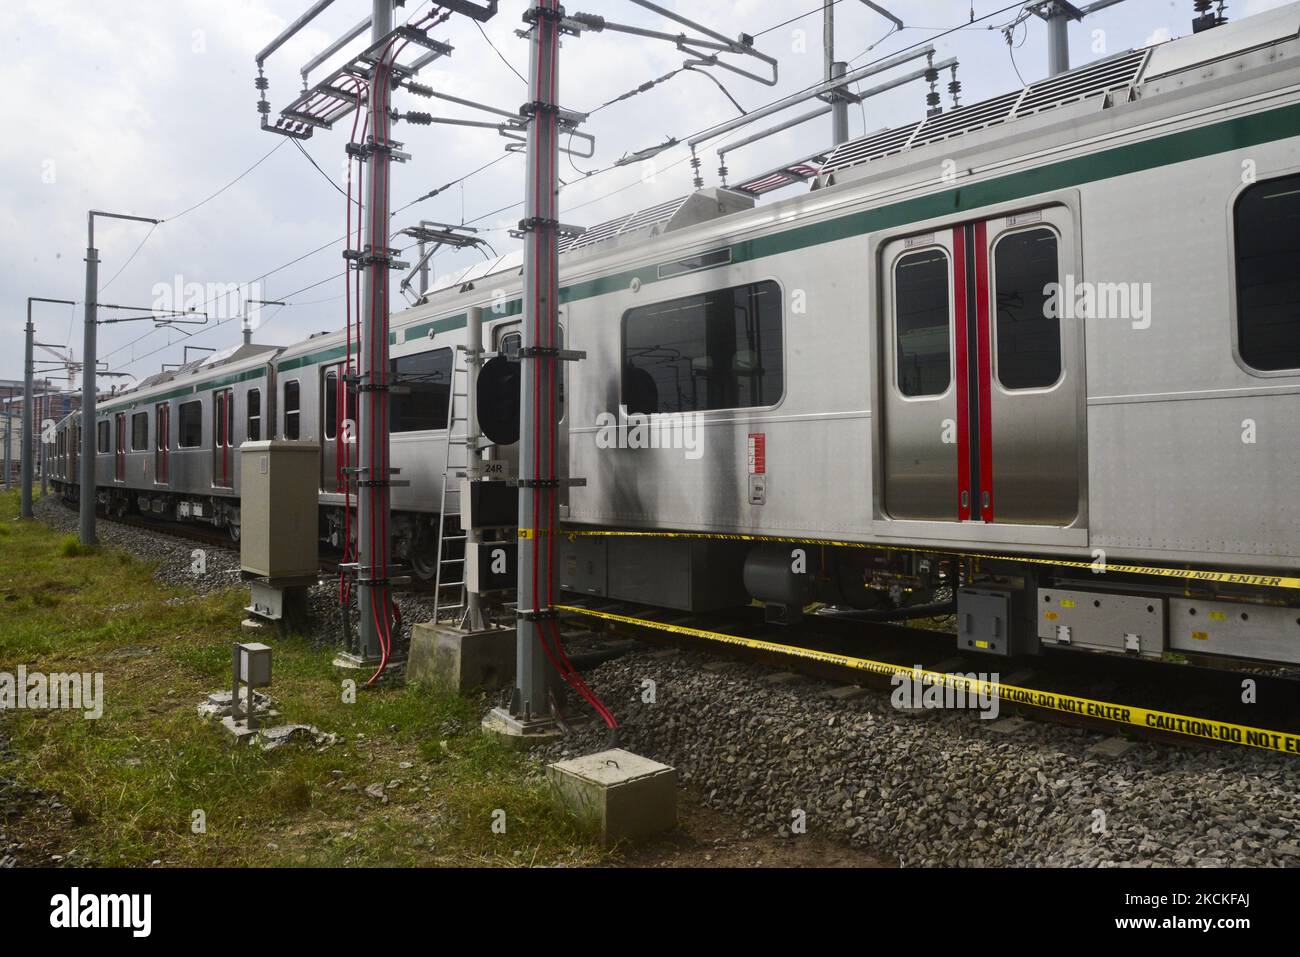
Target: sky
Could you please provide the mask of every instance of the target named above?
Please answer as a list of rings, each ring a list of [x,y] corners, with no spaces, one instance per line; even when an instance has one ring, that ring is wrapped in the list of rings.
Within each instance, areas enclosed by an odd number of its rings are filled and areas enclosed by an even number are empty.
[[[319,170],[288,139],[259,129],[254,54],[310,5],[310,0],[6,0],[0,8],[0,106],[8,132],[0,146],[0,378],[21,378],[26,297],[84,300],[87,210],[95,209],[165,220],[159,226],[97,218],[100,302],[131,306],[171,305],[236,290],[210,306],[208,324],[156,329],[147,321],[99,326],[99,358],[120,375],[100,382],[127,384],[206,348],[225,349],[240,341],[241,298],[287,301],[258,309],[255,341],[284,345],[343,325],[344,150],[350,119],[301,143]],[[581,128],[597,138],[593,159],[561,160],[561,221],[589,226],[690,192],[689,151],[682,145],[650,161],[607,170],[616,159],[674,137],[681,141],[739,113],[710,79],[688,71],[646,92],[597,111]],[[883,4],[907,25],[901,32],[858,0],[835,0],[836,57],[857,67],[931,41],[939,58],[958,57],[965,104],[1016,89],[1047,75],[1046,26],[1032,16],[1016,28],[1010,48],[1001,29],[1017,17],[1012,0],[895,0]],[[500,254],[519,247],[507,233],[522,217],[523,157],[503,154],[506,140],[493,130],[398,123],[393,132],[412,159],[393,168],[391,206],[397,208],[500,157],[500,161],[395,217],[393,229],[428,221],[473,224]],[[822,14],[818,0],[658,0],[726,36],[750,34],[759,50],[779,60],[779,82],[771,87],[720,69],[712,73],[748,112],[820,81],[823,69]],[[422,70],[418,80],[439,90],[514,112],[526,99],[526,86],[511,68],[527,70],[528,44],[516,34],[530,0],[501,0],[499,14],[480,29],[458,15],[431,33],[454,51]],[[560,54],[561,105],[584,113],[682,65],[685,56],[670,43],[610,31],[566,38]],[[1071,26],[1071,61],[1076,65],[1192,32],[1193,0],[1127,0]],[[370,0],[339,0],[267,61],[273,115],[298,92],[300,66],[370,12]],[[831,136],[829,115],[729,154],[732,183],[825,148]],[[850,137],[920,119],[928,88],[915,81],[850,109]],[[36,305],[36,340],[81,358],[83,313],[80,307]],[[626,0],[569,0],[565,9],[674,35],[686,28]],[[393,107],[479,120],[487,117],[401,91]],[[446,276],[484,257],[475,250],[435,256],[433,273]],[[1231,0],[1226,13],[1236,19],[1284,5],[1287,0]],[[369,42],[363,37],[311,75],[313,83]],[[805,104],[731,135],[737,139],[814,107]],[[710,147],[700,154],[706,186],[718,185],[716,157]],[[407,0],[397,19],[422,18],[430,5]],[[105,309],[101,320],[131,314]]]

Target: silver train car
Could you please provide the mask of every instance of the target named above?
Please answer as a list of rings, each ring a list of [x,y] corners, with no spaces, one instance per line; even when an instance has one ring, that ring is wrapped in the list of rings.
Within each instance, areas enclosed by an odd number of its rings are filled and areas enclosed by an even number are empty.
[[[758,185],[706,190],[597,227],[567,242],[561,261],[561,319],[568,345],[588,355],[566,371],[562,461],[587,484],[567,490],[560,516],[574,534],[560,562],[564,587],[579,593],[694,611],[760,600],[776,620],[792,620],[813,600],[883,616],[955,591],[961,648],[1005,655],[1056,647],[1154,657],[1168,653],[1300,664],[1300,499],[1300,283],[1300,3],[1200,34],[1108,58],[1014,92],[847,143],[821,161],[810,192],[757,207]],[[393,437],[392,460],[412,486],[392,493],[403,547],[427,564],[438,525],[452,365],[470,305],[486,309],[489,348],[508,353],[523,309],[517,257],[473,268],[392,321],[394,370],[426,380]],[[264,359],[277,435],[324,439],[331,369],[342,354],[342,333],[318,337]],[[323,533],[332,535],[341,500],[328,462],[322,476]],[[114,503],[111,449],[97,474]],[[206,488],[215,509],[232,507],[225,489]],[[583,535],[624,529],[651,536]],[[100,408],[111,418],[129,394]]]
[[[135,513],[176,520],[200,520],[225,529],[238,541],[240,528],[238,446],[270,436],[274,421],[274,369],[269,359],[280,350],[270,346],[246,345],[146,378],[137,385],[98,400],[96,412],[96,507],[116,516]],[[78,498],[81,413],[74,413],[57,424],[51,474],[54,489],[70,501]]]

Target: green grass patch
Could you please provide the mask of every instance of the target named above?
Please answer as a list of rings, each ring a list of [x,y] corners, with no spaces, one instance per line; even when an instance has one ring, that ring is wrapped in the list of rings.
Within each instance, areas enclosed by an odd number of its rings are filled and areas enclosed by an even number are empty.
[[[17,521],[17,492],[0,497],[0,670],[100,672],[104,677],[104,715],[88,721],[78,712],[0,711],[0,728],[11,741],[0,774],[60,796],[68,816],[52,822],[31,811],[9,823],[15,829],[31,828],[43,844],[104,865],[297,865],[500,866],[595,863],[605,859],[581,828],[551,803],[542,777],[525,759],[478,730],[481,703],[405,687],[359,690],[350,704],[341,676],[331,668],[332,650],[313,649],[304,639],[275,641],[273,694],[284,721],[312,724],[343,739],[324,750],[295,744],[271,753],[232,744],[223,730],[198,718],[195,709],[209,692],[228,685],[231,653],[248,595],[236,589],[202,597],[155,582],[152,565],[110,548],[87,549],[36,521]],[[491,827],[499,811],[504,812],[505,833]],[[374,784],[382,785],[385,800],[365,793]]]

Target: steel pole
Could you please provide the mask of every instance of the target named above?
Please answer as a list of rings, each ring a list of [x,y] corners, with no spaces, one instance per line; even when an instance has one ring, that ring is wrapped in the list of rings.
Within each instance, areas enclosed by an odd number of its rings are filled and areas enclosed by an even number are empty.
[[[1050,77],[1070,70],[1069,41],[1069,15],[1061,5],[1054,3],[1052,11],[1046,19],[1048,34],[1048,71]]]
[[[388,186],[390,159],[387,145],[389,120],[385,106],[390,64],[382,50],[371,73],[370,90],[367,100],[371,146],[366,165],[367,200],[363,244],[362,277],[363,306],[359,400],[359,456],[358,531],[358,605],[360,620],[357,655],[362,661],[373,662],[382,659],[380,621],[387,632],[388,607],[384,597],[390,560],[388,462],[389,432],[384,388],[388,378]],[[378,43],[392,31],[393,0],[374,0],[371,23],[371,43]]]
[[[98,255],[94,245],[94,212],[88,214],[88,243],[86,259],[84,313],[82,395],[80,416],[81,430],[81,458],[79,466],[79,538],[82,545],[97,545],[95,523],[96,390],[96,311]]]
[[[45,421],[50,418],[52,405],[48,390],[49,386],[47,378],[41,404],[42,412],[40,420],[40,464],[41,494],[44,498],[48,493],[48,446],[45,440]]]
[[[4,487],[7,491],[12,488],[11,474],[12,470],[12,459],[11,446],[12,440],[11,417],[11,410],[12,388],[5,402],[4,417],[5,421],[4,436]]]
[[[21,473],[21,497],[20,514],[22,518],[31,518],[33,514],[32,490],[33,472],[33,401],[34,329],[31,314],[32,304],[29,299],[25,330],[24,391],[22,422]]]
[[[524,272],[524,348],[522,352],[517,613],[516,684],[510,707],[512,717],[527,723],[547,723],[552,720],[549,699],[551,669],[541,639],[541,629],[551,627],[551,599],[559,587],[553,560],[557,489],[554,455],[557,356],[538,353],[558,348],[557,262],[558,258],[557,174],[558,168],[557,60],[560,26],[558,0],[540,0],[531,11],[530,98],[532,113],[527,135],[526,225]]]
[[[849,136],[848,121],[848,113],[849,101],[842,96],[848,91],[843,86],[833,91],[832,114],[832,135],[833,145],[838,146],[848,142]],[[839,79],[846,75],[849,66],[846,62],[838,61],[832,64],[832,79]]]
[[[480,436],[477,409],[477,384],[483,360],[482,337],[482,321],[483,311],[481,307],[470,307],[467,316],[466,353],[466,460],[466,481],[471,484],[481,478],[483,469],[479,450]],[[476,586],[471,588],[467,581],[466,590],[466,628],[470,631],[481,631],[484,627],[480,594]],[[465,531],[466,560],[477,550],[482,538],[480,530],[476,527],[467,527]]]

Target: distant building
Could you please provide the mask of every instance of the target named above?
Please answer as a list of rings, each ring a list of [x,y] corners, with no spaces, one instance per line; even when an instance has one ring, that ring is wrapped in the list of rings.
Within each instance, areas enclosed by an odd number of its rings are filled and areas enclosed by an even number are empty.
[[[10,463],[10,484],[18,481],[21,459],[22,440],[23,380],[0,379],[0,471],[5,460]],[[34,404],[34,427],[32,439],[36,466],[35,474],[39,477],[40,451],[38,439],[42,420],[58,421],[79,407],[79,395],[58,391],[57,385],[49,380],[37,380],[33,382]],[[8,456],[4,455],[6,440],[8,444]],[[10,417],[6,428],[6,414]]]

